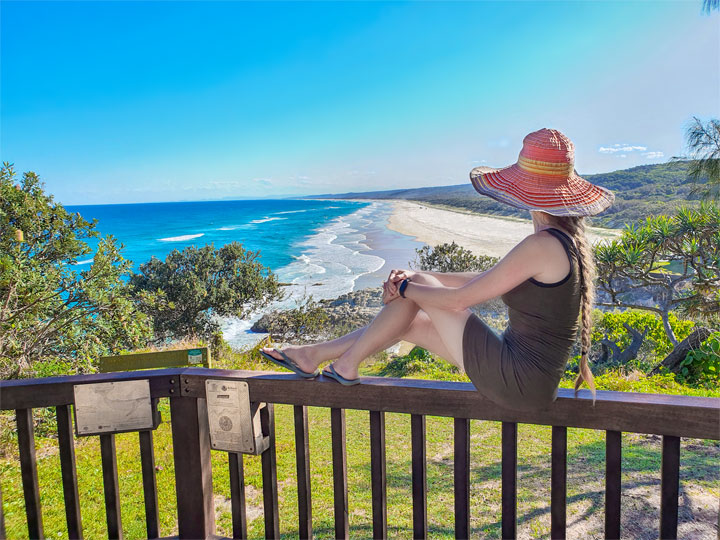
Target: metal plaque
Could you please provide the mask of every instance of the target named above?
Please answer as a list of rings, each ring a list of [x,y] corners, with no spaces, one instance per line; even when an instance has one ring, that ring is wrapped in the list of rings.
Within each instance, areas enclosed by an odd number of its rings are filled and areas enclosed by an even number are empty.
[[[262,435],[258,412],[252,410],[249,398],[248,384],[243,381],[205,379],[209,428],[212,449],[233,452],[255,454],[258,450],[258,442]]]
[[[157,426],[156,418],[150,392],[149,379],[74,385],[74,394],[76,430],[78,435],[91,435],[153,429]]]
[[[202,349],[192,349],[188,351],[188,364],[192,365],[203,364]]]

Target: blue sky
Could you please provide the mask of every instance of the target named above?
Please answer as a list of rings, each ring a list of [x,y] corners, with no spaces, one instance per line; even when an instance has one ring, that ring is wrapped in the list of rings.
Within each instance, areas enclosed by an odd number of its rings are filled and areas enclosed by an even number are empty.
[[[35,170],[62,204],[81,204],[284,196],[455,184],[468,181],[468,171],[476,165],[507,166],[515,161],[526,133],[545,127],[558,128],[575,142],[577,171],[587,174],[664,161],[683,152],[683,130],[694,114],[704,119],[720,115],[720,13],[702,14],[701,0],[636,2],[313,2],[7,2],[1,2],[0,158],[15,164],[16,172]]]

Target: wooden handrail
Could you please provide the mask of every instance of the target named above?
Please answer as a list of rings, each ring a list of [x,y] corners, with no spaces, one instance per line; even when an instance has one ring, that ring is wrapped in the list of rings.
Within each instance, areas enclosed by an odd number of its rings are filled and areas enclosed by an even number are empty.
[[[251,401],[335,408],[367,410],[572,427],[720,440],[720,398],[609,391],[598,391],[594,409],[589,389],[580,390],[576,399],[571,389],[559,389],[557,400],[548,407],[532,411],[518,411],[500,406],[480,395],[470,383],[428,380],[375,377],[363,377],[363,384],[347,387],[326,379],[304,380],[294,375],[268,371],[232,370],[193,368],[176,368],[159,370],[0,381],[0,409],[35,408],[73,403],[73,385],[98,382],[149,379],[152,397],[183,396],[205,398],[205,379],[238,379],[248,382]],[[318,384],[323,384],[322,391],[318,391]]]

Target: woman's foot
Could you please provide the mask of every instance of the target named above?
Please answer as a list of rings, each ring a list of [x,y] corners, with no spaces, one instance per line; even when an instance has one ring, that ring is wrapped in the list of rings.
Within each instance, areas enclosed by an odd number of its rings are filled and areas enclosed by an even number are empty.
[[[349,380],[353,380],[359,377],[357,366],[344,366],[340,360],[336,360],[332,365],[336,373],[345,379]],[[326,366],[321,373],[326,375],[330,370],[329,366]]]
[[[287,346],[282,349],[283,353],[293,360],[300,369],[306,372],[311,373],[317,369],[319,363],[314,361],[307,347],[301,346]],[[280,354],[271,347],[263,347],[261,350],[265,353],[279,360],[284,360]]]

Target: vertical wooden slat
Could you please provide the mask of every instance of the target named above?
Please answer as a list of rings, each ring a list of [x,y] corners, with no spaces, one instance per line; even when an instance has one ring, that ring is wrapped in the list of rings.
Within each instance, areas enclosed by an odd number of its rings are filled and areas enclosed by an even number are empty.
[[[159,520],[157,487],[155,463],[154,450],[154,439],[152,430],[144,430],[139,432],[139,439],[143,485],[147,538],[154,539],[159,537]]]
[[[551,539],[564,539],[566,536],[566,484],[567,462],[567,428],[564,426],[552,426],[551,461]]]
[[[338,408],[331,408],[331,426],[333,469],[334,503],[335,527],[335,537],[339,539],[345,539],[349,537],[347,474],[346,442],[345,429],[345,410]]]
[[[280,538],[279,525],[277,475],[275,439],[274,408],[273,403],[268,403],[260,410],[261,416],[261,424],[263,429],[263,433],[267,433],[269,437],[269,446],[262,454],[263,495],[265,528],[265,532],[266,538]]]
[[[606,433],[606,486],[605,509],[605,539],[620,539],[621,516],[621,431],[608,430]]]
[[[180,538],[206,538],[215,533],[215,522],[210,449],[209,428],[207,422],[207,407],[205,399],[186,397],[171,397],[170,402],[178,518],[178,530]]]
[[[660,530],[660,538],[664,539],[673,539],[677,538],[679,483],[680,437],[664,435],[662,439],[661,487]]]
[[[413,539],[427,539],[427,480],[426,457],[426,420],[424,415],[416,414],[411,414],[412,477],[413,519]]]
[[[115,435],[113,433],[100,435],[101,458],[102,464],[104,493],[105,497],[106,519],[109,539],[118,539],[122,538],[122,530],[117,469],[116,447],[115,442]]]
[[[6,540],[6,533],[5,526],[4,511],[2,494],[2,490],[0,485],[0,540]]]
[[[372,504],[373,522],[373,538],[387,538],[387,508],[386,475],[385,422],[385,413],[381,411],[370,411],[370,433],[371,467]]]
[[[294,405],[294,419],[295,437],[298,501],[299,531],[299,536],[300,540],[308,540],[312,538],[312,518],[311,485],[309,454],[308,419],[308,410],[306,406]]]
[[[469,510],[470,488],[469,476],[470,468],[470,419],[454,418],[454,490],[455,522],[455,537],[459,539],[468,539],[470,535],[470,514]]]
[[[77,479],[77,474],[74,447],[74,435],[70,405],[58,405],[56,409],[59,453],[68,535],[68,539],[79,539],[83,537],[82,530],[82,524]]]
[[[502,539],[517,538],[517,422],[502,422],[502,470],[501,474],[502,478],[501,492],[502,502]]]
[[[247,522],[246,507],[243,458],[242,454],[231,452],[228,453],[231,497],[231,504],[233,535],[233,539],[247,539]]]
[[[31,409],[17,409],[16,416],[21,473],[24,495],[29,538],[34,539],[44,537],[36,463],[33,419]]]

